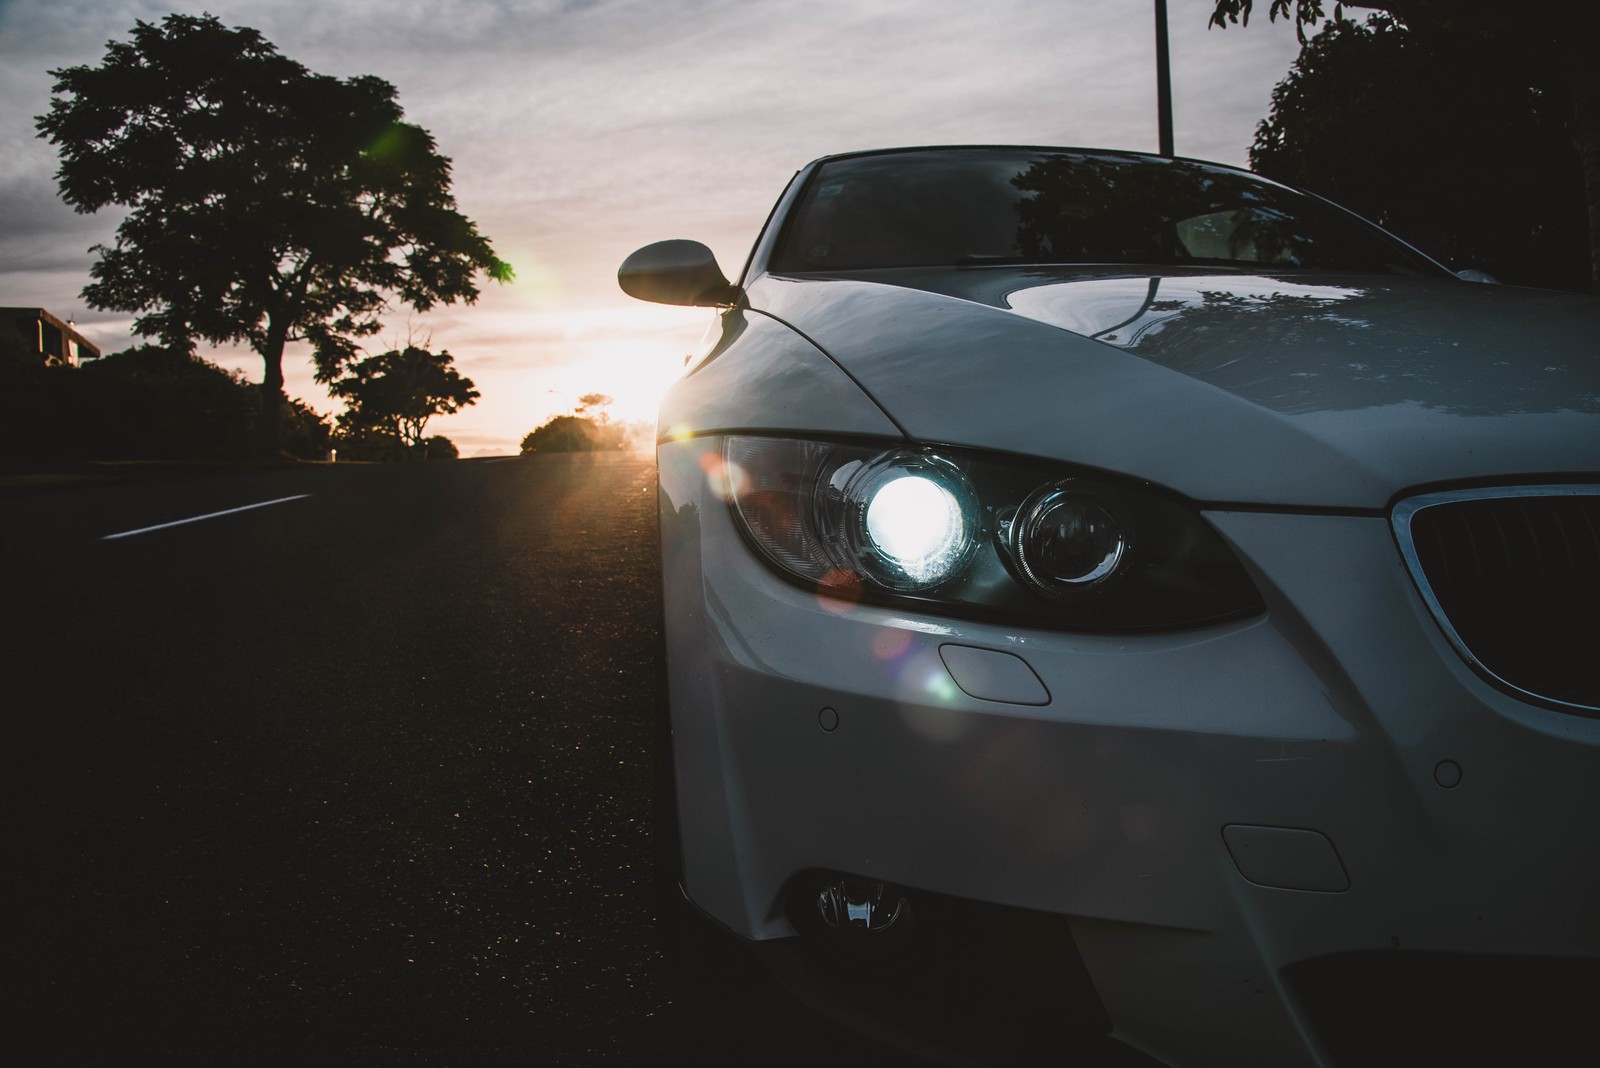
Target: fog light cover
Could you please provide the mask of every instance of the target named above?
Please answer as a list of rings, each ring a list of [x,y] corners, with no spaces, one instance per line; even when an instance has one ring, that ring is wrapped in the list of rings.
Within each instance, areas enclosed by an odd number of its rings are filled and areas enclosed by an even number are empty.
[[[891,928],[906,915],[909,907],[907,898],[895,888],[881,882],[840,877],[828,881],[819,892],[817,902],[818,915],[826,927],[833,930],[848,930],[860,932],[878,932]]]
[[[1038,593],[1054,599],[1071,598],[1114,582],[1123,572],[1129,556],[1130,538],[1127,524],[1110,503],[1068,479],[1041,486],[1028,497],[1002,531],[1002,541],[1021,581]]]

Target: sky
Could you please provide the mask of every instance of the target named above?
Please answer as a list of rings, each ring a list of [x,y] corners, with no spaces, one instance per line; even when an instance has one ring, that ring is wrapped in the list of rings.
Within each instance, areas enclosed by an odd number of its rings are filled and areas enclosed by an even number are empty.
[[[822,154],[919,144],[1029,144],[1157,150],[1153,0],[473,0],[0,0],[0,305],[46,307],[110,353],[132,345],[131,314],[90,309],[81,300],[97,244],[113,242],[116,214],[77,215],[56,196],[56,153],[32,127],[51,99],[51,68],[101,63],[107,42],[176,10],[258,29],[284,54],[319,74],[376,75],[394,83],[407,119],[429,130],[452,163],[457,204],[518,273],[510,286],[483,280],[480,300],[415,315],[398,307],[366,349],[374,354],[414,338],[450,352],[483,394],[477,405],[428,425],[455,441],[463,456],[515,453],[523,435],[593,391],[613,395],[615,418],[653,420],[657,399],[701,342],[714,312],[641,303],[620,293],[614,271],[630,251],[656,240],[689,237],[708,244],[734,279],[782,187],[799,167]],[[1212,0],[1168,0],[1177,153],[1243,166],[1254,130],[1298,51],[1292,26],[1256,18],[1248,28],[1206,29]],[[325,414],[340,408],[313,379],[306,350],[285,356],[286,390]],[[200,347],[201,355],[260,380],[262,363],[251,351]]]

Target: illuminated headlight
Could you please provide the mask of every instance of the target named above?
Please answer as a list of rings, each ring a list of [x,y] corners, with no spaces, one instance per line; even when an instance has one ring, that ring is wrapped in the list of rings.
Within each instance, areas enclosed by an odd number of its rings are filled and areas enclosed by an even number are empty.
[[[997,457],[961,449],[861,445],[761,436],[730,436],[705,462],[714,487],[727,498],[749,543],[776,571],[835,603],[863,600],[910,605],[928,611],[1076,629],[1127,630],[1196,625],[1260,612],[1260,598],[1233,553],[1193,508],[1150,487],[1076,473],[1061,465]]]
[[[855,566],[885,588],[910,591],[936,588],[960,572],[976,546],[979,532],[973,496],[958,468],[936,456],[906,451],[886,453],[860,466],[849,476],[840,494],[847,556],[838,562]]]

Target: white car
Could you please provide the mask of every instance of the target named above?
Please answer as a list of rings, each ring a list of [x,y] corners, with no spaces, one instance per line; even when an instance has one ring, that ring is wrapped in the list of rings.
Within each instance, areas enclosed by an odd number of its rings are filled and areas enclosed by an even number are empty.
[[[1015,1063],[1020,1035],[1066,1061],[1086,1032],[1173,1066],[1424,1064],[1498,1048],[1534,1065],[1569,1037],[1590,1038],[1600,977],[1600,301],[1467,280],[1330,202],[1229,167],[1125,152],[1021,147],[953,147],[847,154],[812,162],[790,182],[735,286],[698,242],[668,241],[639,250],[618,272],[623,289],[646,300],[722,307],[721,334],[663,400],[658,455],[671,739],[685,896],[742,939],[776,951],[788,982],[886,1032]]]

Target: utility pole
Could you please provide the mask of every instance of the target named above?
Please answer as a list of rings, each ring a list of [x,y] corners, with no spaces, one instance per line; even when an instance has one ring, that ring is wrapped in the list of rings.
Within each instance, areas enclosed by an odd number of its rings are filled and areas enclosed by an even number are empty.
[[[1154,0],[1155,16],[1159,141],[1159,153],[1163,156],[1172,157],[1174,153],[1170,62],[1169,55],[1166,0]]]

